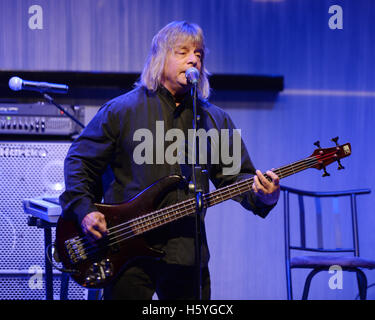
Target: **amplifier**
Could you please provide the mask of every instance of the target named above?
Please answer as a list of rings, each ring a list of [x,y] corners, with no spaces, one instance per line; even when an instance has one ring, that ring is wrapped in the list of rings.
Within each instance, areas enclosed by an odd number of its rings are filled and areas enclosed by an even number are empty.
[[[30,104],[18,104],[4,103],[0,104],[0,134],[13,135],[34,135],[39,136],[43,135],[60,136],[64,136],[69,137],[80,133],[82,128],[52,104],[41,102]],[[75,117],[82,123],[84,120],[84,107],[67,105],[62,105],[63,109]]]
[[[32,282],[35,268],[43,273],[45,262],[44,234],[42,229],[28,226],[27,219],[24,209],[24,199],[31,199],[33,211],[35,216],[43,212],[49,219],[56,218],[59,214],[61,209],[57,205],[55,201],[64,189],[64,180],[63,163],[71,143],[66,141],[0,141],[0,272],[0,299],[45,299],[45,283],[43,278],[42,286],[35,287]],[[86,290],[71,281],[69,287],[69,299],[85,299]],[[59,291],[60,278],[54,277],[54,291],[57,295]],[[52,239],[55,239],[55,229],[52,228]]]

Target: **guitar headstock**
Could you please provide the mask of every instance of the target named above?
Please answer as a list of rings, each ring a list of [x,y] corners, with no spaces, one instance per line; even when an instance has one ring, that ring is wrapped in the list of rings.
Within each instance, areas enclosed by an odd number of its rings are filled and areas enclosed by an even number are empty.
[[[337,140],[338,142],[338,137],[337,137],[330,140],[336,143],[336,147],[326,148],[321,148],[319,141],[313,143],[318,147],[311,156],[311,158],[315,158],[317,162],[312,167],[319,170],[323,169],[324,171],[323,176],[329,176],[326,170],[326,166],[327,166],[334,162],[338,162],[338,170],[344,169],[340,161],[340,159],[347,157],[351,154],[351,147],[350,143],[346,143],[342,145],[338,145]]]

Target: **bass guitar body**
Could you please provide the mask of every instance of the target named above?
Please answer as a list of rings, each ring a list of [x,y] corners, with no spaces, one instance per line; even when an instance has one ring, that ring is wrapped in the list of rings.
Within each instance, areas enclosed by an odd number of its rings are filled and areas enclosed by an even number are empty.
[[[76,221],[60,217],[56,229],[56,247],[59,258],[65,269],[68,269],[74,281],[84,287],[97,289],[105,287],[117,277],[130,261],[137,257],[163,257],[163,252],[149,247],[142,234],[146,231],[141,218],[157,208],[167,192],[179,186],[183,181],[182,177],[175,175],[166,177],[158,181],[129,201],[124,203],[115,205],[101,204],[96,204],[98,211],[104,214],[109,232],[107,236],[93,243],[89,241]]]

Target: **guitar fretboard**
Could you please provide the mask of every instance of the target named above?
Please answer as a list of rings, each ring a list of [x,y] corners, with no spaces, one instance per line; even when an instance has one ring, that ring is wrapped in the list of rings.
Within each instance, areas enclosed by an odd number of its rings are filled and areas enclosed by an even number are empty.
[[[130,224],[134,234],[140,234],[156,228],[194,213],[196,212],[196,204],[195,197],[150,213],[130,221]],[[251,190],[254,180],[255,179],[252,177],[212,191],[203,195],[203,207],[207,208],[233,198]],[[310,157],[279,168],[272,171],[281,179],[315,166],[318,161],[315,157]],[[264,174],[264,175],[270,182],[271,178]]]

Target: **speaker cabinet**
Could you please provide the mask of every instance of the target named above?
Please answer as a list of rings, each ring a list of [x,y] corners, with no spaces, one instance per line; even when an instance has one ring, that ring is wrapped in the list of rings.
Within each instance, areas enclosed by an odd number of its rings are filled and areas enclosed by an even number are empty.
[[[24,198],[59,196],[64,189],[63,163],[71,142],[44,141],[38,142],[0,141],[0,268],[0,299],[45,299],[45,293],[44,276],[42,280],[44,285],[33,285],[33,278],[37,269],[44,271],[44,234],[42,229],[27,225],[28,214],[24,213],[22,202]],[[84,299],[87,291],[70,281],[69,286],[69,299]],[[59,292],[59,277],[54,276],[54,292],[57,296]],[[53,227],[53,241],[55,237],[55,231]]]

